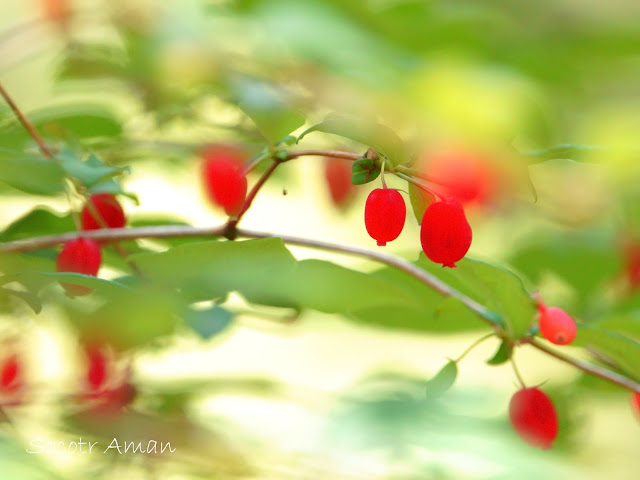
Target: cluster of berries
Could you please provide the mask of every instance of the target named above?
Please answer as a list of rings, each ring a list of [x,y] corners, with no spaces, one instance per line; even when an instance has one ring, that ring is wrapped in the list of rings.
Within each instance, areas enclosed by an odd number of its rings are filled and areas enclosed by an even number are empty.
[[[116,367],[116,363],[103,347],[89,346],[85,349],[85,356],[86,368],[80,391],[77,399],[91,414],[102,415],[108,415],[117,413],[134,401],[137,392],[130,380],[130,370],[122,371]],[[0,365],[0,405],[4,407],[24,404],[27,385],[25,378],[23,364],[18,353],[12,353],[6,357]]]
[[[102,262],[101,243],[92,239],[80,237],[65,243],[57,258],[56,266],[58,272],[79,273],[96,277]],[[95,194],[89,198],[81,213],[81,226],[83,231],[94,230],[101,228],[123,228],[127,222],[123,209],[115,197],[110,194]],[[64,283],[62,284],[69,296],[79,296],[89,294],[91,289],[85,286]]]

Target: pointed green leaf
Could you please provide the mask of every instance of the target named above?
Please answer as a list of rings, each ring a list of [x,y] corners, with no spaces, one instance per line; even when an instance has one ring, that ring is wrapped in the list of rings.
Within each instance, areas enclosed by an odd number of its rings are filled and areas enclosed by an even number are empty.
[[[198,310],[191,308],[188,309],[185,319],[187,324],[204,339],[208,339],[220,333],[228,327],[229,327],[234,317],[233,313],[220,306],[216,305],[211,308],[204,310]]]
[[[426,387],[426,392],[427,398],[431,399],[438,398],[451,388],[457,378],[458,370],[456,362],[450,360],[438,373],[427,382]]]
[[[513,350],[513,343],[504,339],[495,353],[486,363],[490,365],[499,365],[508,361],[511,357]]]
[[[425,212],[430,204],[436,201],[436,199],[434,195],[424,190],[412,183],[408,183],[409,196],[415,218],[420,226]]]

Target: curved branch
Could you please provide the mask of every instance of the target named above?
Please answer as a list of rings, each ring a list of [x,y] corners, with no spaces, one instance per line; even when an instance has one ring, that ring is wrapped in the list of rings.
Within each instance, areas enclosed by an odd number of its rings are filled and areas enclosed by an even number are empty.
[[[365,157],[362,155],[356,153],[340,151],[330,150],[312,150],[302,150],[289,152],[287,156],[285,161],[292,160],[299,157],[304,156],[322,156],[327,157],[340,158],[354,161]]]
[[[528,343],[535,348],[561,361],[571,365],[585,372],[633,391],[640,393],[640,383],[626,377],[610,370],[593,364],[574,359],[546,346],[545,344],[532,337]]]
[[[486,308],[440,280],[428,272],[405,260],[383,253],[371,251],[358,246],[335,244],[323,241],[242,229],[237,229],[238,236],[249,238],[260,238],[279,237],[286,243],[298,246],[333,251],[363,257],[393,267],[406,273],[443,296],[456,298],[497,332],[501,326],[499,320]],[[43,236],[0,244],[0,253],[15,253],[48,247],[81,237],[110,241],[125,240],[133,240],[141,238],[204,237],[222,236],[227,230],[227,224],[219,226],[204,228],[176,225],[113,229],[104,229]],[[536,339],[532,338],[525,342],[545,353],[590,374],[633,391],[640,393],[640,384],[611,370],[574,359],[547,347]]]

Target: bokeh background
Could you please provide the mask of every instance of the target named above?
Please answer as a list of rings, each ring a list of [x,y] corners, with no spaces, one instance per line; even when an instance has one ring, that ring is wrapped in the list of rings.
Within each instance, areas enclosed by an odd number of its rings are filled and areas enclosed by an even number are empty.
[[[638,236],[640,96],[640,3],[632,1],[579,1],[259,0],[73,1],[74,16],[66,24],[46,16],[42,1],[4,0],[0,6],[0,80],[52,143],[78,145],[115,165],[131,167],[121,185],[139,201],[121,197],[131,223],[182,221],[199,227],[222,223],[226,218],[210,206],[201,189],[199,150],[207,143],[232,143],[254,154],[265,146],[264,131],[280,131],[290,121],[297,134],[332,112],[375,120],[397,132],[421,161],[443,147],[484,155],[508,180],[497,199],[467,210],[475,237],[469,256],[515,269],[531,289],[585,321],[633,313],[637,301],[627,267],[627,247]],[[424,382],[483,333],[481,324],[467,332],[455,327],[455,318],[422,328],[405,328],[400,317],[395,328],[382,328],[351,321],[344,316],[254,306],[233,292],[224,305],[235,315],[230,325],[209,340],[188,332],[130,352],[139,397],[128,420],[108,426],[77,426],[66,419],[66,396],[81,371],[75,334],[54,304],[37,316],[25,308],[4,315],[0,331],[6,338],[18,338],[28,361],[30,382],[35,385],[30,404],[10,411],[13,426],[4,428],[0,458],[1,478],[111,478],[390,479],[633,478],[639,469],[640,425],[625,391],[593,379],[530,348],[519,348],[515,358],[529,385],[543,384],[559,407],[562,432],[553,451],[540,452],[524,446],[510,429],[506,414],[509,398],[517,387],[510,365],[487,366],[498,340],[485,341],[462,361],[456,385],[438,401],[424,403]],[[338,209],[331,201],[323,175],[323,158],[303,157],[280,168],[241,222],[246,228],[377,248],[363,226],[364,199],[377,182],[359,187],[348,207]],[[178,452],[169,456],[25,454],[30,439],[63,440],[126,437],[130,430],[169,439]],[[40,197],[2,186],[1,228],[42,204],[63,216],[70,208],[65,197]],[[404,232],[384,250],[413,261],[419,253],[419,227],[410,208]],[[339,136],[313,132],[298,147],[365,152],[366,146]],[[380,266],[350,257],[291,246],[297,259],[323,258],[367,273]],[[10,112],[0,108],[0,148],[33,147],[9,126]],[[107,278],[119,276],[116,260],[101,272]],[[623,331],[633,337],[640,329],[627,321]],[[590,360],[587,352],[569,347],[569,354]],[[407,190],[406,182],[389,177],[389,184]],[[168,245],[141,242],[148,249],[162,249]]]

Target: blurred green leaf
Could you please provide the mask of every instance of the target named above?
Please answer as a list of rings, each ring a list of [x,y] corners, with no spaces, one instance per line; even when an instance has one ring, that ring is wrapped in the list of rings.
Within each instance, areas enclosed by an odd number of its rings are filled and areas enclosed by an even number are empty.
[[[352,140],[374,149],[379,153],[383,155],[394,165],[396,165],[407,162],[410,158],[409,154],[403,142],[394,131],[387,127],[373,122],[348,117],[337,114],[331,114],[322,121],[312,126],[303,132],[298,138],[298,143],[308,134],[317,131],[341,136]]]
[[[58,163],[36,156],[28,156],[16,157],[0,153],[0,181],[26,193],[42,195],[54,195],[64,191],[65,185],[64,180],[65,176],[64,171]]]
[[[269,238],[256,240],[225,242],[203,242],[181,245],[161,253],[135,255],[132,258],[146,274],[161,284],[180,289],[185,297],[192,302],[218,298],[231,291],[236,291],[243,295],[248,301],[265,305],[314,309],[319,311],[344,313],[367,306],[400,305],[406,302],[411,302],[411,298],[393,284],[373,276],[351,270],[325,261],[315,260],[296,261],[280,238]]]
[[[244,111],[254,122],[260,131],[269,142],[274,145],[282,141],[292,132],[305,123],[305,116],[293,106],[286,93],[278,87],[247,77],[238,77],[233,80],[232,89],[236,101],[240,109]]]
[[[16,220],[6,227],[4,231],[0,233],[0,241],[5,242],[39,236],[65,233],[74,231],[75,227],[72,218],[69,214],[64,215],[60,215],[55,212],[44,207],[37,207]]]
[[[623,371],[637,381],[640,380],[640,343],[633,340],[619,333],[606,330],[597,326],[580,324],[578,328],[576,337],[571,345],[591,348],[613,362]]]
[[[224,330],[229,327],[233,320],[234,316],[230,311],[220,306],[216,305],[206,310],[198,310],[191,308],[186,311],[185,320],[187,325],[200,335],[204,339],[208,339],[220,333]]]
[[[427,398],[432,399],[440,397],[448,390],[452,387],[457,377],[458,371],[457,364],[453,361],[449,361],[437,374],[427,381],[426,386],[426,392]]]
[[[42,307],[42,303],[40,299],[34,294],[30,292],[26,291],[21,291],[8,288],[0,288],[0,293],[4,295],[9,295],[18,298],[24,302],[37,314],[41,313]],[[0,276],[0,281],[2,278]]]

